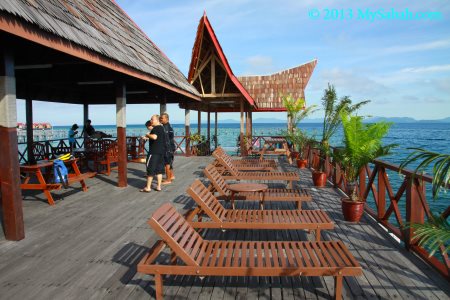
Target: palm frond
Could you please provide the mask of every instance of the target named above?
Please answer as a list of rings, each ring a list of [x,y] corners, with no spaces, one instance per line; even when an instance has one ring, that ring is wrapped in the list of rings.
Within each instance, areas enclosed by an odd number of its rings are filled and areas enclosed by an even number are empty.
[[[406,228],[410,227],[415,229],[413,238],[418,241],[418,245],[429,250],[431,256],[435,254],[439,249],[442,245],[444,248],[443,254],[445,254],[449,251],[450,247],[450,225],[447,220],[439,216],[433,215],[432,218],[423,224],[407,224]]]
[[[433,174],[432,185],[432,195],[435,200],[438,196],[439,192],[442,188],[447,189],[450,183],[450,155],[446,154],[442,154],[430,151],[420,148],[407,148],[414,151],[400,164],[400,170],[413,163],[419,163],[413,172],[418,174],[426,172],[429,167],[433,164],[432,170]]]

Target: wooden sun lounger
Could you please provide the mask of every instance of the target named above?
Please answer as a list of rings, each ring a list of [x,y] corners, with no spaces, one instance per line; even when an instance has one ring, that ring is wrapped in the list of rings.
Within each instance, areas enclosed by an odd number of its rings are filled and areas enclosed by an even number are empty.
[[[187,221],[195,228],[245,229],[291,229],[316,230],[316,240],[320,241],[320,231],[323,229],[334,229],[334,224],[325,212],[321,210],[243,210],[225,209],[213,194],[205,187],[201,181],[197,179],[187,190],[187,192],[199,206],[191,211],[187,214]],[[202,216],[204,212],[212,221],[203,222]],[[197,215],[197,221],[194,220]]]
[[[270,188],[265,191],[264,196],[264,201],[291,201],[296,203],[296,208],[301,209],[302,205],[302,201],[311,201],[312,197],[307,189],[297,189],[275,188]],[[222,176],[212,164],[210,164],[204,169],[204,173],[211,183],[210,190],[218,192],[220,194],[215,198],[222,200],[230,200],[231,192],[228,188],[225,180]],[[236,200],[243,200],[260,201],[260,192],[242,192],[234,196]]]
[[[277,164],[275,160],[269,160],[247,159],[234,159],[229,155],[219,146],[214,152],[218,155],[222,156],[223,159],[228,160],[232,164],[240,171],[277,171]],[[220,173],[221,172],[226,171],[226,168],[216,159],[213,163]]]
[[[156,299],[163,299],[163,275],[224,276],[333,276],[335,280],[335,299],[341,299],[343,280],[343,276],[355,276],[363,274],[359,264],[342,241],[307,241],[303,242],[263,241],[212,241],[204,240],[195,230],[176,210],[169,202],[158,209],[148,222],[162,241],[157,241],[148,254],[144,256],[137,266],[138,272],[155,276]],[[170,265],[163,263],[165,256],[163,251],[167,246],[171,252]]]
[[[292,182],[299,180],[299,175],[294,172],[274,172],[270,171],[266,172],[262,172],[254,171],[256,172],[247,171],[249,172],[240,171],[227,160],[226,161],[223,157],[213,153],[213,156],[227,169],[227,173],[221,175],[226,179],[239,180],[246,180],[267,181],[267,180],[271,181],[273,180],[288,181],[290,189],[293,185]]]

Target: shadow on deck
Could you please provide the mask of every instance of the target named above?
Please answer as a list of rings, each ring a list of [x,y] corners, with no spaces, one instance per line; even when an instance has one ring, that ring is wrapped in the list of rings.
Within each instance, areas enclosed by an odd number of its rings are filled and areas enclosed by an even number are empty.
[[[202,170],[211,159],[206,157],[175,157],[175,184],[163,187],[163,192],[138,193],[145,181],[143,164],[129,164],[129,188],[115,188],[116,172],[109,177],[99,176],[88,181],[89,191],[85,193],[78,189],[54,192],[56,203],[54,207],[48,206],[42,194],[25,192],[24,211],[26,239],[19,242],[6,241],[0,236],[0,299],[146,299],[155,297],[153,277],[136,273],[136,265],[157,238],[146,222],[154,210],[165,202],[172,202],[181,213],[195,204],[185,193],[186,188],[202,174]],[[347,299],[449,299],[450,289],[447,282],[418,258],[404,249],[367,215],[358,225],[343,221],[339,201],[339,192],[331,188],[312,189],[313,201],[302,205],[304,209],[324,209],[336,224],[335,230],[322,232],[324,240],[342,239],[363,268],[363,276],[345,278],[343,297]],[[302,277],[294,278],[208,277],[203,280],[190,276],[174,276],[164,279],[164,289],[167,299],[329,299],[334,293],[334,278]],[[270,231],[256,230],[227,231],[207,230],[202,233],[209,239],[238,240],[299,240],[312,239],[313,235],[303,231],[291,230]],[[312,187],[309,170],[301,170],[301,187]],[[237,202],[241,207],[257,209],[257,202]],[[268,209],[280,205],[287,209],[294,206],[289,203],[266,203]],[[284,164],[286,170],[293,171],[297,169]]]

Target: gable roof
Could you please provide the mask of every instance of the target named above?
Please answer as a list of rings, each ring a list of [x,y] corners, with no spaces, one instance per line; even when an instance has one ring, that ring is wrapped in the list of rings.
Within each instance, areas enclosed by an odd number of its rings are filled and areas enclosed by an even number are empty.
[[[199,94],[179,70],[114,1],[106,0],[63,0],[57,1],[9,0],[0,2],[0,30],[8,32],[44,44],[38,34],[32,35],[22,24],[36,28],[69,42],[126,66],[126,74],[154,83],[194,99],[199,99]],[[122,72],[122,68],[110,63],[105,66]]]
[[[207,38],[206,35],[210,38],[215,50],[216,54],[224,68],[228,77],[246,100],[250,106],[255,106],[255,102],[248,92],[234,74],[223,51],[221,46],[205,12],[200,20],[192,53],[192,56],[188,76],[188,80],[191,84],[196,72],[196,67],[199,61],[201,53],[200,54],[203,39]]]
[[[256,102],[257,107],[257,111],[286,111],[286,110],[282,103],[281,96],[291,94],[295,99],[300,98],[305,98],[305,89],[317,63],[317,59],[293,68],[275,73],[270,75],[262,76],[242,76],[238,77],[239,80]]]

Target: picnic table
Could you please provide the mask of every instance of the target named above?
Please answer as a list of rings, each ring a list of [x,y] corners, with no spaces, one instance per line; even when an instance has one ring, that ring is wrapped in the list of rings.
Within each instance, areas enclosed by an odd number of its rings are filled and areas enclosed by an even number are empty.
[[[50,178],[49,175],[53,167],[53,161],[42,161],[32,165],[24,165],[20,166],[20,172],[25,174],[24,180],[21,184],[21,190],[39,190],[43,191],[47,198],[49,205],[54,205],[55,203],[50,191],[62,189],[63,183],[48,183]],[[86,192],[88,188],[85,182],[85,179],[93,177],[97,174],[94,172],[81,173],[77,164],[78,159],[74,158],[64,162],[69,166],[68,182],[67,183],[69,186],[79,181],[84,192]],[[33,175],[37,179],[38,183],[29,183]],[[45,177],[41,170],[46,168]]]
[[[231,192],[231,203],[232,209],[235,209],[235,195],[236,193],[247,192],[259,192],[260,196],[260,209],[264,209],[264,194],[268,187],[266,184],[248,183],[238,183],[236,184],[231,184],[227,186],[228,188]]]

